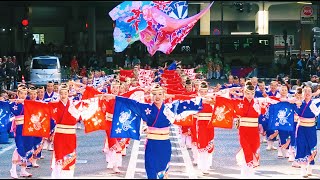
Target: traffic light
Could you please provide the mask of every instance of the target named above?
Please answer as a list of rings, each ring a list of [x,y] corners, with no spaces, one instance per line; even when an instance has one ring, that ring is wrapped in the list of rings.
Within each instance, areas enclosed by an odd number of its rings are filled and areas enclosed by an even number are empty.
[[[29,24],[29,23],[28,19],[23,19],[22,22],[21,22],[24,27],[28,26]]]
[[[29,28],[30,27],[26,26],[22,28],[23,32],[24,37],[25,36],[28,36],[29,34]]]
[[[24,36],[27,36],[29,33],[29,20],[26,18],[24,18],[24,20],[23,18],[21,22],[22,26],[22,31]]]

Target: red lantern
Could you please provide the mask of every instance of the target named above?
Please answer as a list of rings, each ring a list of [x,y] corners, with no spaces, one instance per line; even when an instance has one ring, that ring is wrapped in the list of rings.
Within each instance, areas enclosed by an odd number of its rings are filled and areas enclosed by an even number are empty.
[[[27,19],[23,19],[22,22],[23,27],[24,26],[28,26],[29,23]]]

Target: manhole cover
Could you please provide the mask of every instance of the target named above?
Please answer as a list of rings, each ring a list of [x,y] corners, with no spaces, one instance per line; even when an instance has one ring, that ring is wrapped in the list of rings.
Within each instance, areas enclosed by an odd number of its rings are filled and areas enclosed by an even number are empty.
[[[86,164],[87,162],[87,160],[76,160],[76,164]]]

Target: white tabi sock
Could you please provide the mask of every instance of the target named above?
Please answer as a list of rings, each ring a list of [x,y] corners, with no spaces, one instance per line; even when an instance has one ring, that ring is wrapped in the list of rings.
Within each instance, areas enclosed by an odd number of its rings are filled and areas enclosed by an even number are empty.
[[[186,144],[187,148],[191,148],[192,146],[192,141],[191,136],[188,135],[186,138]]]
[[[180,145],[181,147],[185,147],[186,145],[186,135],[182,134],[181,133],[180,140]]]
[[[310,165],[307,165],[307,175],[310,176],[312,175],[312,165],[308,164]]]
[[[121,167],[122,165],[122,154],[120,153],[116,153],[116,163],[115,161],[116,165],[114,166]]]
[[[302,178],[303,177],[308,177],[307,173],[307,169],[306,165],[301,165],[301,170],[300,170]]]
[[[192,145],[192,149],[193,159],[193,163],[196,164],[198,163],[198,152],[199,154],[197,147],[198,146]]]
[[[283,158],[284,156],[283,152],[281,147],[276,148],[278,149],[278,153],[277,154],[278,158]]]
[[[74,177],[74,170],[61,170],[61,174],[60,179],[73,179]]]

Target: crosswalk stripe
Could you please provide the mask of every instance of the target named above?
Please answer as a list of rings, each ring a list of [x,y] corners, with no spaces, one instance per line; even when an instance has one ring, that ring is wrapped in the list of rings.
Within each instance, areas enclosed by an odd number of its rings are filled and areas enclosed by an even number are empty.
[[[0,151],[0,155],[15,147],[16,145],[17,144],[13,144],[5,148]]]
[[[125,179],[133,179],[134,177],[138,156],[139,148],[139,144],[140,142],[136,140],[134,140],[134,144],[133,145],[131,154],[127,170],[125,177]]]
[[[169,176],[175,176],[187,178],[197,178],[195,169],[193,167],[190,157],[186,148],[182,148],[180,147],[179,136],[179,127],[174,125],[170,127],[170,136],[169,134],[171,144],[172,146],[172,152],[171,158],[170,167],[168,172]],[[128,167],[125,177],[126,179],[128,178],[133,179],[136,175],[140,177],[142,173],[144,178],[145,176],[146,178],[146,170],[143,168],[139,168],[137,167],[137,163],[142,164],[140,163],[144,164],[145,162],[144,158],[140,156],[145,154],[145,153],[144,149],[146,140],[146,135],[142,133],[140,141],[134,141],[133,148],[132,146],[132,151]],[[178,169],[178,173],[176,170],[171,171],[173,170],[171,169]],[[173,162],[175,161],[180,161],[178,162]],[[181,158],[181,160],[178,159]]]
[[[196,172],[194,168],[190,157],[188,152],[186,148],[182,148],[181,153],[182,151],[182,156],[185,163],[186,169],[186,170],[188,173],[190,179],[197,179],[197,177]]]

